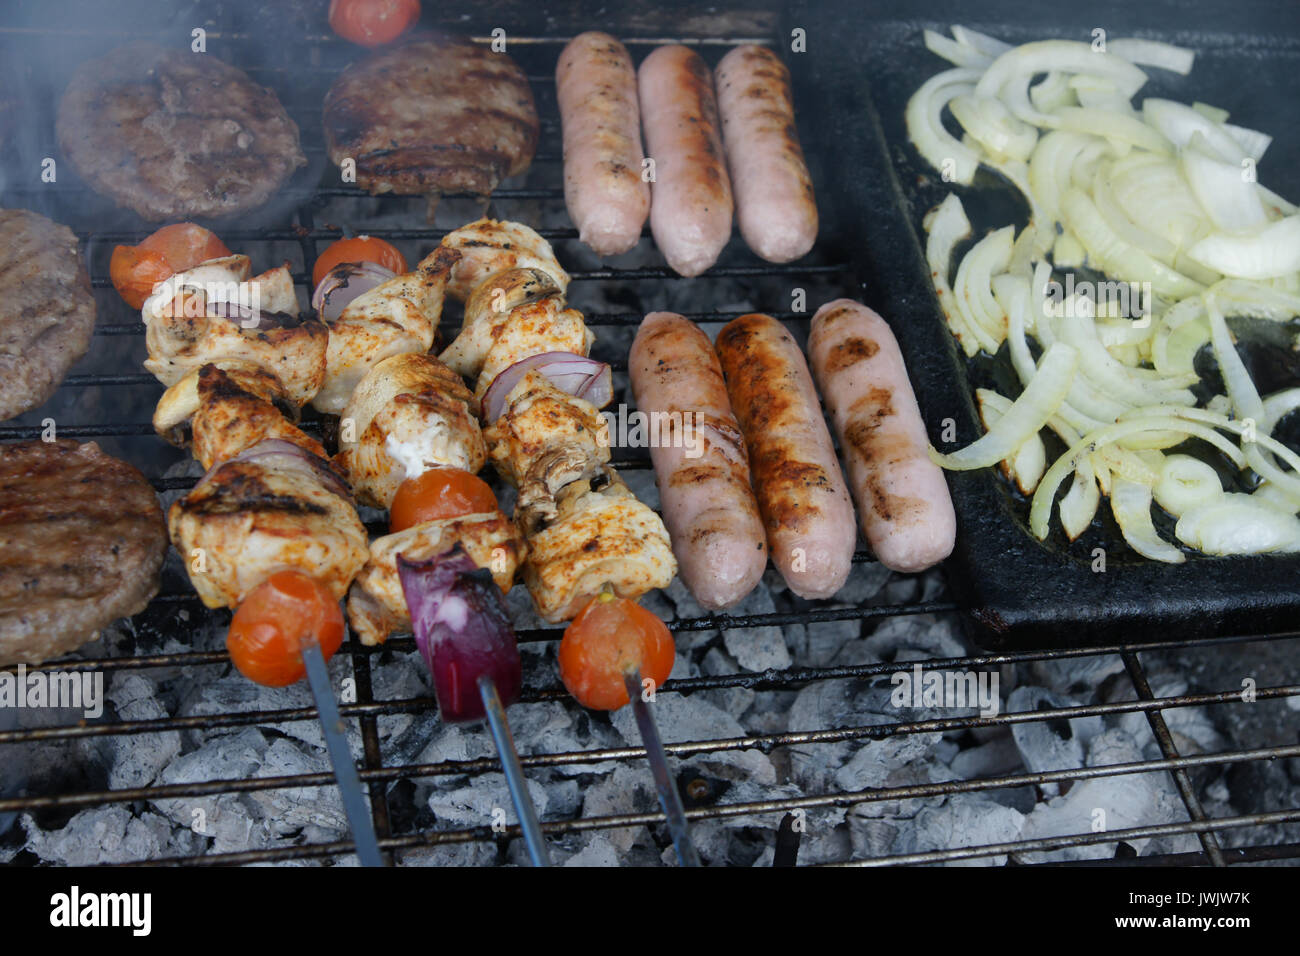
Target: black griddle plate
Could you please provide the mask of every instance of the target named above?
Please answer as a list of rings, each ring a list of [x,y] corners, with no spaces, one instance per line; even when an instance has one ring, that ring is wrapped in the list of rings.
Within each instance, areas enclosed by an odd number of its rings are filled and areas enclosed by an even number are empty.
[[[808,53],[790,53],[799,101],[801,134],[828,158],[832,239],[857,266],[865,300],[887,318],[896,334],[935,446],[958,448],[982,434],[973,398],[975,386],[1010,380],[1006,358],[966,360],[946,328],[925,260],[921,218],[953,188],[961,197],[978,236],[994,226],[1026,223],[1027,211],[1011,186],[983,176],[971,188],[943,183],[908,142],[902,116],[907,99],[926,78],[950,66],[924,48],[922,31],[961,23],[1013,43],[1055,37],[1089,41],[1098,26],[1111,38],[1138,36],[1177,43],[1196,50],[1196,63],[1188,78],[1148,68],[1150,80],[1136,98],[1163,96],[1190,103],[1198,99],[1230,110],[1232,122],[1273,134],[1274,141],[1259,167],[1260,181],[1294,202],[1300,195],[1300,2],[1038,4],[995,2],[891,3],[865,5],[809,2],[787,12],[784,36],[801,27],[806,31]],[[1196,555],[1180,566],[1147,561],[1127,549],[1104,502],[1094,526],[1071,545],[1058,528],[1042,543],[1027,530],[1028,504],[992,469],[948,474],[958,518],[957,548],[945,568],[955,598],[967,609],[977,643],[992,649],[1085,646],[1120,640],[1136,643],[1230,633],[1265,633],[1300,629],[1300,555],[1218,558]],[[1235,326],[1250,363],[1294,370],[1294,380],[1260,384],[1264,390],[1300,382],[1294,358],[1265,343],[1253,355],[1250,336]],[[939,444],[945,418],[956,421],[957,442]]]

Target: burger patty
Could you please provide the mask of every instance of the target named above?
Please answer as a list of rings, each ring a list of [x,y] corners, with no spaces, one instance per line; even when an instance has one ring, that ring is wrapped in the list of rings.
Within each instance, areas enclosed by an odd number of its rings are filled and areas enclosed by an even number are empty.
[[[58,109],[57,133],[60,146],[83,178],[99,191],[150,220],[229,216],[261,206],[306,159],[300,147],[298,129],[272,91],[253,82],[244,72],[212,56],[141,43],[126,45],[80,67],[70,82]]]
[[[133,467],[102,452],[96,444],[61,440],[0,445],[0,666],[20,662],[37,663],[78,648],[112,620],[141,612],[158,589],[160,570],[168,544],[166,525],[152,485]]]
[[[330,158],[340,166],[348,157],[356,161],[357,184],[373,193],[423,194],[464,193],[487,195],[505,178],[527,170],[536,149],[539,125],[531,89],[524,73],[509,57],[463,39],[427,34],[353,64],[339,76],[324,99],[324,125]]]
[[[0,348],[0,421],[46,403],[71,367],[87,352],[91,341],[96,313],[90,282],[78,250],[77,239],[70,229],[29,211],[0,209]]]

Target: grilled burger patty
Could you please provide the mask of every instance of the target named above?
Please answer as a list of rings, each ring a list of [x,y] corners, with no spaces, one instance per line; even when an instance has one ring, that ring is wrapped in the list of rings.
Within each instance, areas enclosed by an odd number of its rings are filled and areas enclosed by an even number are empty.
[[[349,157],[356,161],[357,184],[373,193],[426,194],[459,193],[488,194],[505,178],[525,171],[533,158],[540,129],[531,89],[524,73],[509,57],[464,39],[425,34],[401,45],[369,57],[347,68],[332,85],[324,103],[324,124],[331,161],[340,164]]]
[[[133,467],[102,452],[96,444],[61,440],[0,445],[0,665],[22,662],[37,663],[78,648],[114,619],[141,612],[158,589],[159,574],[168,542],[163,516],[152,485]]]
[[[96,311],[88,276],[78,252],[78,241],[70,229],[29,211],[0,209],[0,348],[0,421],[42,405],[55,391],[71,366],[87,353],[92,335]]]
[[[71,80],[58,110],[57,131],[60,146],[79,172],[94,188],[150,220],[232,215],[261,206],[306,158],[300,148],[298,131],[273,92],[253,82],[244,72],[212,56],[141,43],[126,45],[80,67]]]

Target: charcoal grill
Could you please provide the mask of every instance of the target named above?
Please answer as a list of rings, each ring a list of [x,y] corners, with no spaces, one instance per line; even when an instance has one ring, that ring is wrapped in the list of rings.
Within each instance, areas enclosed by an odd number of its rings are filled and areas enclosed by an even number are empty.
[[[1171,774],[1188,819],[1095,833],[1082,822],[1078,832],[1057,837],[842,861],[843,865],[931,864],[1096,844],[1115,845],[1117,855],[1098,864],[1230,865],[1300,858],[1300,843],[1271,840],[1255,828],[1300,823],[1300,807],[1279,806],[1228,817],[1207,815],[1190,778],[1199,767],[1225,768],[1281,759],[1300,760],[1300,742],[1239,740],[1222,753],[1180,753],[1163,715],[1185,708],[1283,707],[1283,699],[1300,695],[1300,633],[1166,638],[1154,642],[1069,646],[1068,630],[1059,647],[1015,649],[918,662],[924,670],[982,670],[1079,658],[1119,658],[1134,699],[1065,709],[841,727],[805,727],[796,731],[669,743],[665,750],[681,764],[703,754],[750,749],[769,751],[932,732],[958,733],[1065,718],[1143,713],[1159,745],[1161,758],[1122,764],[1041,771],[849,792],[831,789],[766,800],[699,805],[687,810],[688,820],[744,818],[776,840],[783,818],[798,811],[1140,774]],[[368,232],[427,252],[447,230],[419,224],[420,201],[368,196],[337,181],[335,169],[324,160],[318,120],[322,92],[354,49],[324,32],[282,44],[272,66],[237,6],[221,5],[192,23],[206,27],[210,52],[234,62],[275,89],[301,128],[311,164],[288,185],[289,207],[275,222],[216,224],[227,244],[270,265],[289,248],[298,285],[306,286],[318,251],[342,233],[331,221],[336,199],[370,211],[393,202],[411,202],[408,228],[365,227]],[[59,437],[94,439],[146,470],[159,492],[188,488],[195,479],[162,477],[162,466],[181,457],[153,435],[147,413],[128,418],[114,412],[118,396],[137,391],[156,397],[162,390],[139,366],[145,354],[141,324],[112,292],[106,267],[113,244],[141,240],[152,228],[102,202],[79,183],[48,187],[9,182],[3,202],[38,209],[73,227],[85,245],[100,314],[93,353],[63,382],[62,395],[96,387],[104,398],[94,415],[57,425]],[[828,163],[845,160],[832,138],[852,117],[820,123],[815,92],[803,85],[808,75],[797,56],[791,60],[801,109],[801,127],[830,232],[809,259],[782,267],[759,263],[735,237],[718,265],[703,279],[681,280],[664,268],[571,267],[574,303],[582,309],[584,288],[605,284],[630,289],[627,311],[586,311],[587,322],[601,333],[634,326],[668,284],[728,277],[753,282],[752,308],[775,314],[803,337],[811,312],[790,312],[789,288],[819,284],[838,294],[874,298],[874,289],[825,188]],[[543,206],[562,209],[558,122],[552,77],[555,60],[568,35],[598,24],[620,34],[638,61],[652,45],[669,42],[696,43],[712,63],[737,42],[782,43],[799,16],[761,9],[710,25],[707,18],[693,18],[693,35],[674,37],[640,23],[620,30],[601,17],[546,20],[533,35],[509,35],[510,51],[530,75],[543,121],[540,152],[526,180],[507,184],[492,196],[494,213],[506,219]],[[414,655],[411,637],[396,637],[381,649],[366,648],[350,637],[339,653],[350,660],[357,698],[340,706],[343,719],[358,723],[365,749],[361,769],[381,847],[391,857],[407,849],[478,842],[505,846],[520,837],[517,827],[409,828],[392,819],[387,793],[398,780],[480,776],[500,769],[495,758],[413,765],[392,760],[382,746],[376,722],[385,716],[427,711],[436,705],[431,697],[376,699],[371,666],[378,654]],[[0,800],[0,812],[63,813],[108,804],[333,785],[332,775],[322,772],[249,779],[212,779],[178,785],[33,793]],[[7,746],[168,731],[195,731],[316,720],[314,707],[140,720],[107,720],[0,732],[0,764]],[[856,619],[865,631],[890,618],[911,615],[952,616],[965,608],[942,594],[936,599],[840,606],[826,602],[760,615],[716,615],[669,622],[676,633]],[[835,679],[884,682],[902,665],[888,663],[732,673],[669,681],[660,691],[671,696],[729,687],[779,691]],[[220,670],[230,665],[224,651],[130,653],[50,662],[46,669],[155,672],[181,667]],[[351,842],[304,843],[266,849],[140,861],[144,864],[220,865],[345,858],[352,852]],[[1147,663],[1175,652],[1202,657],[1211,691],[1157,697],[1147,681]],[[177,630],[175,614],[185,611],[192,626],[227,612],[206,612],[184,578],[175,577],[136,622],[138,627]],[[523,738],[518,741],[524,771],[601,762],[644,765],[639,746],[547,753]],[[547,836],[663,825],[663,816],[650,800],[642,813],[542,820]],[[0,25],[0,45],[103,43],[103,33],[18,21]],[[1256,688],[1254,703],[1243,702],[1238,669],[1227,667],[1228,653],[1248,662],[1263,652],[1292,664]],[[1194,833],[1200,851],[1135,859],[1122,852],[1126,840]],[[40,411],[0,427],[0,440],[35,439],[42,431]],[[579,256],[575,229],[542,229],[567,266]],[[554,676],[525,694],[516,707],[569,698]],[[555,642],[557,628],[521,630],[521,642]],[[615,462],[625,469],[649,468],[647,456],[623,453]],[[696,321],[721,324],[741,311],[692,313]],[[1062,619],[1082,610],[1066,595],[1058,595]],[[456,17],[442,5],[439,16],[454,25]],[[872,557],[859,550],[855,573]],[[534,666],[553,668],[548,657],[532,659]]]

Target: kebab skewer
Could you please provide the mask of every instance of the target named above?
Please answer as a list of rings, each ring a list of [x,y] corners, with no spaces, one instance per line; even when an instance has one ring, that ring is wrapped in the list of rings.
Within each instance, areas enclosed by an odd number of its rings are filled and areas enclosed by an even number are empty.
[[[677,569],[660,516],[636,499],[611,464],[608,426],[598,410],[612,398],[610,369],[588,358],[594,338],[577,311],[566,307],[563,291],[569,276],[532,250],[521,268],[519,248],[507,225],[484,220],[472,225],[477,273],[487,276],[467,293],[464,327],[440,358],[461,375],[476,379],[475,393],[483,398],[484,433],[495,469],[518,490],[514,519],[527,543],[523,577],[539,614],[551,623],[573,618],[560,646],[560,677],[583,706],[611,710],[632,702],[676,849],[683,865],[699,865],[653,719],[641,692],[643,674],[654,688],[667,679],[675,659],[671,634],[661,620],[635,602],[644,592],[669,585]],[[482,250],[495,246],[509,251],[495,260]]]

